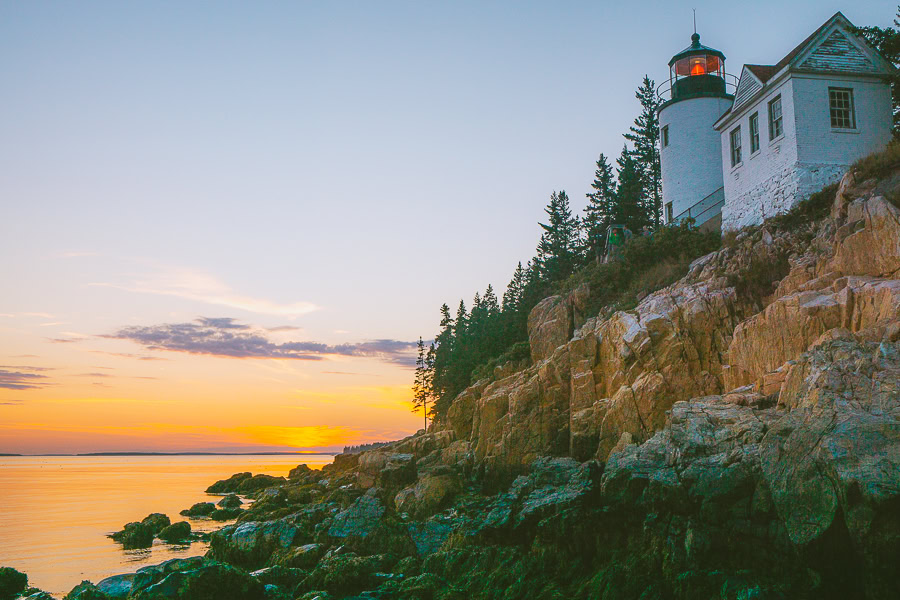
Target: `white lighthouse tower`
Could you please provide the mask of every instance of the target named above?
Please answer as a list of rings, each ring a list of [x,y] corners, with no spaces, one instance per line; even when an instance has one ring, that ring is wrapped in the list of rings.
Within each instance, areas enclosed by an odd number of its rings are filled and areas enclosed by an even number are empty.
[[[669,62],[670,76],[668,89],[661,93],[664,101],[659,110],[661,170],[665,223],[678,222],[689,217],[694,219],[696,225],[719,226],[724,196],[721,143],[721,136],[712,126],[732,106],[733,96],[727,93],[724,53],[700,44],[699,34],[693,33],[691,45],[674,56]]]

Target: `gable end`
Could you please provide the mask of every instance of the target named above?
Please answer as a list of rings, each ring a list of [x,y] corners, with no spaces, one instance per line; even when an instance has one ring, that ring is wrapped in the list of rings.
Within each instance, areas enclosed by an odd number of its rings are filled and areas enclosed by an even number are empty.
[[[762,89],[762,84],[757,77],[754,76],[749,69],[745,66],[742,73],[735,92],[735,98],[733,104],[733,110],[735,110],[751,99],[758,91]]]
[[[801,63],[800,68],[806,70],[833,72],[875,73],[877,69],[873,62],[866,56],[840,31],[836,29]]]

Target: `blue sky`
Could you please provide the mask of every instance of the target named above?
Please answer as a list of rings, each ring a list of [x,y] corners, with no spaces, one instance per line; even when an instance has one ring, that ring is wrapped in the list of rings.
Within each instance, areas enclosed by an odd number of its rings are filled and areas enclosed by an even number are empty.
[[[233,319],[267,333],[275,343],[363,344],[375,340],[407,341],[435,333],[440,303],[467,299],[490,283],[501,293],[517,262],[532,257],[543,208],[553,190],[565,189],[580,209],[600,151],[616,157],[638,109],[633,93],[645,72],[658,81],[666,76],[669,57],[689,44],[694,6],[703,42],[726,53],[728,71],[739,75],[742,62],[775,63],[838,9],[856,24],[891,25],[892,4],[821,2],[583,2],[0,2],[0,247],[4,287],[0,307],[0,354],[9,365],[64,369],[80,361],[53,338],[115,344],[121,355],[147,350],[114,336],[124,328],[196,323],[198,318]],[[355,359],[354,368],[368,377],[399,382],[408,375],[391,360]],[[290,384],[321,376],[295,364]],[[28,402],[20,391],[10,403]]]

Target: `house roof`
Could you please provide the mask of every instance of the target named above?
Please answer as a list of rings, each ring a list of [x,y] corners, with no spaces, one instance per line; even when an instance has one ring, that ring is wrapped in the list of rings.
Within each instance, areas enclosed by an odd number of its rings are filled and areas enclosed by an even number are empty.
[[[757,65],[747,64],[744,66],[754,74],[763,84],[771,78],[777,71],[776,67],[771,65]]]
[[[811,43],[819,34],[839,16],[843,17],[842,13],[838,11],[805,39],[774,65],[753,65],[749,64],[745,65],[763,84],[787,65]]]

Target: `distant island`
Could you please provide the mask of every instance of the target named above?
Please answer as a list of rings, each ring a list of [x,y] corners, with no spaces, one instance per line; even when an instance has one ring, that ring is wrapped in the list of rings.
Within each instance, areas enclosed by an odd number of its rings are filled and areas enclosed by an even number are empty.
[[[0,453],[0,456],[32,456],[43,457],[66,456],[80,456],[84,457],[97,456],[272,456],[295,455],[328,455],[332,456],[340,454],[340,452],[330,451],[296,451],[292,452],[284,451],[279,452],[273,451],[267,452],[173,452],[108,452],[82,453],[67,454],[63,453],[33,454],[35,455],[11,454]]]

